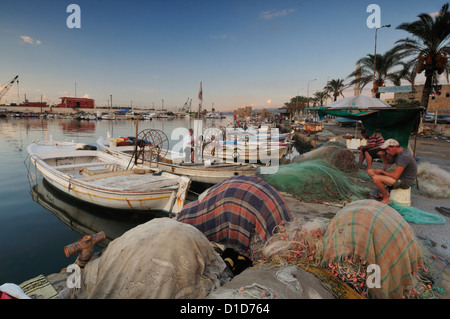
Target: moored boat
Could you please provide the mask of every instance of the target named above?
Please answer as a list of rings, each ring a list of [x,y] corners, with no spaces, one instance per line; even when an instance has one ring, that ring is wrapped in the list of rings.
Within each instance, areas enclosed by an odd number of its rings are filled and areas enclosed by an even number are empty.
[[[129,163],[99,150],[94,146],[69,142],[44,141],[31,143],[27,148],[31,162],[49,183],[60,190],[72,196],[89,203],[117,209],[147,211],[162,211],[175,214],[179,212],[182,208],[191,182],[189,178],[172,174],[155,169],[138,169]]]
[[[137,163],[144,167],[154,167],[175,174],[189,177],[194,182],[209,184],[216,184],[230,177],[237,176],[254,176],[258,171],[258,166],[250,164],[228,163],[221,161],[217,161],[212,157],[205,157],[194,163],[185,163],[185,155],[181,153],[165,149],[164,156],[159,156],[158,161],[148,161],[138,156]],[[124,138],[104,138],[102,137],[97,140],[97,145],[105,152],[127,161],[135,163],[136,157],[136,147],[129,138],[125,138],[130,141],[123,143]],[[143,151],[150,152],[150,147],[146,146]]]

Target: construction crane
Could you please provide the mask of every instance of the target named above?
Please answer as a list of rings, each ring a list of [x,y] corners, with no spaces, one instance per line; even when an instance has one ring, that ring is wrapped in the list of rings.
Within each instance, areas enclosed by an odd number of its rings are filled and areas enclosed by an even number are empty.
[[[2,89],[0,91],[0,100],[2,99],[13,85],[16,80],[17,80],[19,76],[18,75],[8,83],[6,85],[2,86]]]

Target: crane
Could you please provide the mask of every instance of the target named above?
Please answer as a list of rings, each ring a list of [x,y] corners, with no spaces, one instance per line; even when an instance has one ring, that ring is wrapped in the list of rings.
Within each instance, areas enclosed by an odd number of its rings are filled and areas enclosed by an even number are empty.
[[[18,75],[12,79],[9,83],[4,86],[2,86],[2,89],[0,91],[0,100],[2,99],[13,85],[16,80],[17,80],[19,76]]]

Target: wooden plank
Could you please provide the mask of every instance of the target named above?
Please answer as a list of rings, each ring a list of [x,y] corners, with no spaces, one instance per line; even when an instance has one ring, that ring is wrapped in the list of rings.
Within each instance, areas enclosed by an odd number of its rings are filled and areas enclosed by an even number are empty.
[[[96,162],[94,163],[87,163],[71,164],[67,165],[51,166],[55,169],[61,170],[62,169],[69,169],[74,168],[91,167],[99,166],[112,165],[119,165],[115,162]]]

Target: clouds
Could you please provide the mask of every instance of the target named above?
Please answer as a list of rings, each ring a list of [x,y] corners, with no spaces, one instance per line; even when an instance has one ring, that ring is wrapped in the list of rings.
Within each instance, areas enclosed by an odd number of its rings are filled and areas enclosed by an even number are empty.
[[[22,38],[23,43],[34,45],[41,45],[42,42],[40,40],[34,39],[28,36],[20,36],[21,40]]]
[[[260,12],[259,17],[259,19],[264,20],[271,20],[277,18],[282,17],[294,12],[296,10],[294,9],[285,9],[283,10],[270,10],[268,11]]]

